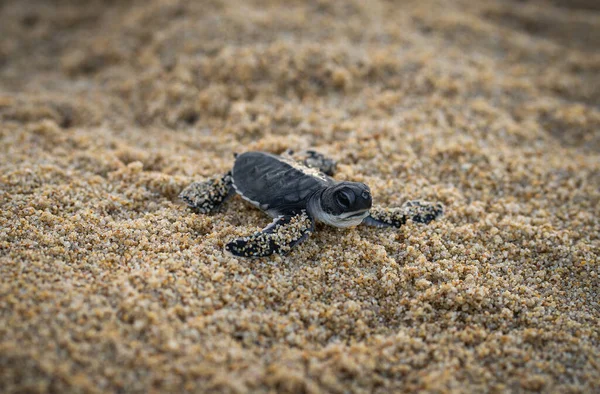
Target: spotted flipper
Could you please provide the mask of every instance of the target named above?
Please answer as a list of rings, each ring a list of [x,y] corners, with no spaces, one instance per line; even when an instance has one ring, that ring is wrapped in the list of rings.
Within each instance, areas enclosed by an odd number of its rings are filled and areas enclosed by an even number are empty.
[[[290,159],[294,160],[302,164],[307,167],[316,169],[324,174],[329,176],[333,176],[335,172],[337,165],[336,161],[327,157],[322,154],[312,150],[308,150],[296,153],[291,149],[284,152],[281,156]]]
[[[427,224],[443,214],[443,207],[441,203],[433,203],[418,201],[408,201],[400,208],[383,208],[375,207],[370,210],[370,215],[364,219],[362,223],[366,225],[378,227],[400,227],[406,223],[409,219],[415,222]]]
[[[231,242],[226,245],[226,250],[236,256],[243,257],[264,257],[269,256],[275,253],[282,255],[286,254],[296,245],[305,240],[314,228],[313,220],[307,215],[305,211],[301,213],[297,215],[283,216],[278,217],[268,226],[261,231],[249,236],[239,238]]]
[[[230,172],[219,178],[213,178],[203,182],[195,182],[191,184],[182,191],[179,196],[182,200],[188,204],[191,208],[200,213],[208,213],[215,210],[225,201],[234,194],[231,172]]]
[[[333,176],[335,172],[337,164],[334,160],[326,157],[322,154],[311,150],[305,152],[305,156],[303,163],[307,166],[313,168],[318,168],[320,171],[329,176]]]

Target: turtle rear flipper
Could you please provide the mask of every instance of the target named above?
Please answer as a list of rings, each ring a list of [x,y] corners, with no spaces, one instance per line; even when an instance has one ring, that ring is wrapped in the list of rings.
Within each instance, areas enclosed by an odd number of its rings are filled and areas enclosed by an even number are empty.
[[[207,213],[212,212],[220,206],[230,197],[234,194],[231,172],[230,172],[219,178],[213,178],[203,182],[195,182],[191,184],[182,191],[179,196],[189,207],[200,213]]]
[[[272,223],[261,231],[249,236],[236,239],[226,245],[226,250],[236,256],[243,257],[264,257],[269,256],[275,253],[282,255],[286,254],[295,246],[307,238],[314,228],[313,220],[303,211],[299,214],[295,215],[285,215],[277,217]]]
[[[433,203],[418,201],[408,201],[400,208],[380,208],[376,207],[371,209],[369,215],[363,220],[362,224],[378,227],[394,227],[398,228],[405,224],[409,219],[415,222],[427,224],[443,214],[443,207],[441,203]]]

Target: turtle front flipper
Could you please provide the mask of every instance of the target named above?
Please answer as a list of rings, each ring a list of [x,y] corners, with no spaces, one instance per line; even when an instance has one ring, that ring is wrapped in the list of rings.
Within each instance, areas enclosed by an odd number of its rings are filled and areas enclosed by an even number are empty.
[[[327,157],[322,154],[312,150],[301,151],[296,153],[292,150],[286,150],[281,156],[298,162],[307,167],[316,169],[328,176],[333,176],[335,172],[337,165],[336,161]]]
[[[378,227],[400,227],[405,224],[409,219],[415,222],[427,224],[443,214],[443,205],[440,203],[432,203],[420,201],[408,201],[400,208],[385,208],[375,207],[370,210],[370,214],[361,222],[366,225]]]
[[[329,176],[333,176],[335,172],[337,164],[333,159],[328,158],[322,154],[312,150],[308,150],[304,153],[305,157],[303,163],[307,166],[312,168],[316,168],[323,173]]]
[[[236,239],[226,245],[226,250],[239,257],[265,257],[276,253],[281,255],[285,255],[295,246],[307,238],[314,228],[313,221],[304,210],[300,214],[279,216],[268,226],[261,231],[249,236]]]
[[[232,184],[232,176],[230,171],[220,178],[212,178],[203,182],[195,182],[191,184],[182,191],[179,196],[191,208],[200,213],[208,213],[214,211],[230,197],[235,193]]]

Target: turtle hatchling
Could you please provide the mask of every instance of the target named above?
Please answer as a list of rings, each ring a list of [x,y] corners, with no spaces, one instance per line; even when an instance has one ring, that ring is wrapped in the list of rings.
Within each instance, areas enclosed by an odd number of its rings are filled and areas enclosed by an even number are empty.
[[[251,204],[273,217],[274,221],[260,232],[234,240],[226,245],[226,250],[239,257],[262,257],[274,254],[285,254],[315,231],[315,221],[339,228],[345,228],[361,225],[380,227],[400,227],[409,220],[426,224],[443,214],[443,204],[418,201],[409,201],[399,208],[387,208],[373,207],[371,192],[367,185],[359,182],[337,181],[332,178],[336,165],[334,161],[314,151],[305,151],[298,161],[293,159],[291,151],[282,156],[261,152],[247,152],[236,156],[233,169],[224,175],[201,182],[194,182],[181,192],[180,197],[195,211],[203,214],[213,212],[236,193]]]

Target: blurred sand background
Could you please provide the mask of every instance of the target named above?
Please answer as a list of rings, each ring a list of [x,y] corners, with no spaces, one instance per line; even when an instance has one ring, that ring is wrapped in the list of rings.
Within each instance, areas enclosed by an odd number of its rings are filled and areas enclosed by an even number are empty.
[[[395,390],[438,392],[600,392],[600,4],[596,1],[278,1],[32,1],[0,2],[0,390],[4,392],[173,392],[214,390],[220,392],[388,392]],[[337,178],[369,183],[377,204],[394,207],[411,198],[444,202],[447,215],[428,226],[410,224],[399,230],[360,228],[347,231],[324,227],[288,256],[256,260],[237,259],[222,253],[225,241],[256,231],[271,220],[236,197],[223,211],[212,216],[194,215],[175,197],[186,184],[229,170],[233,152],[252,150],[278,151],[313,148],[340,161]]]

